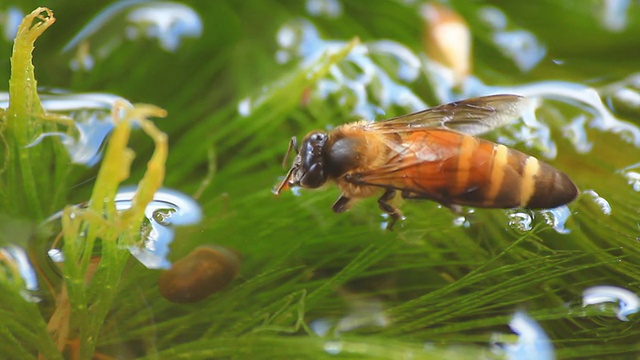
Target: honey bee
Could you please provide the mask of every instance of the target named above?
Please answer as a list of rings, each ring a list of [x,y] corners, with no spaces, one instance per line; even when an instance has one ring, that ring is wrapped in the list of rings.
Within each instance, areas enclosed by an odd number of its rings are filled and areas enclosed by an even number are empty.
[[[337,214],[346,211],[354,201],[381,193],[378,202],[380,209],[389,215],[388,229],[392,229],[395,222],[402,217],[400,210],[389,203],[398,192],[404,199],[430,199],[453,209],[465,206],[488,208],[553,208],[569,203],[577,197],[578,189],[566,174],[539,160],[514,149],[476,137],[519,117],[527,106],[527,99],[517,95],[491,95],[449,103],[414,113],[378,122],[361,121],[342,125],[328,132],[314,131],[307,134],[298,149],[296,137],[292,137],[283,165],[293,148],[297,154],[285,177],[274,190],[275,195],[290,187],[317,188],[329,181],[335,182],[342,192],[332,208]]]

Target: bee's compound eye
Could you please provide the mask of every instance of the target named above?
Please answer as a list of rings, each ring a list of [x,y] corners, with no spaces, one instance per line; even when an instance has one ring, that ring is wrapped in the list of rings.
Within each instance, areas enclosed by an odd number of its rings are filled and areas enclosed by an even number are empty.
[[[310,140],[310,141],[315,142],[323,142],[326,138],[326,134],[322,133],[315,133],[311,135]]]
[[[326,175],[324,171],[324,166],[320,163],[314,163],[309,167],[307,171],[300,180],[300,184],[304,187],[309,188],[316,188],[320,186],[326,182]]]

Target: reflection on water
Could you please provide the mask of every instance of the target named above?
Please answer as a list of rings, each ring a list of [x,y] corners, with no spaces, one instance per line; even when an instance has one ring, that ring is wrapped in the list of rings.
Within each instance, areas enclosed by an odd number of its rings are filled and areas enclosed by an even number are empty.
[[[68,93],[59,91],[39,94],[42,105],[46,111],[54,114],[50,120],[45,119],[41,121],[54,121],[61,125],[69,125],[67,131],[46,132],[42,133],[30,143],[29,147],[36,146],[47,137],[59,137],[63,145],[68,152],[73,163],[89,166],[95,165],[101,158],[101,150],[106,138],[111,132],[115,126],[112,113],[116,100],[130,105],[127,101],[113,94],[99,93]],[[7,108],[9,103],[9,93],[0,93],[0,108]],[[70,120],[66,124],[64,120]],[[54,120],[53,116],[58,116]]]
[[[20,278],[24,286],[20,293],[25,300],[31,302],[39,302],[40,298],[36,295],[36,291],[38,291],[38,282],[35,270],[30,261],[26,250],[23,248],[16,245],[8,245],[0,248],[0,276],[7,276],[9,281],[10,280],[15,283],[18,282],[16,278]]]
[[[169,247],[175,236],[175,226],[193,225],[199,222],[202,217],[201,207],[191,197],[174,190],[163,188],[155,193],[153,199],[147,206],[145,210],[145,218],[140,230],[141,238],[141,243],[128,248],[131,254],[149,269],[167,269],[171,267],[171,263],[168,259]],[[120,189],[115,198],[115,205],[118,212],[130,209],[137,187],[129,186]],[[57,248],[58,244],[54,244],[52,248],[46,251],[51,260],[57,263],[64,261],[64,250]],[[58,212],[47,219],[42,225],[45,226],[54,222],[59,222],[63,212]],[[80,207],[86,208],[88,204],[81,204]]]
[[[479,10],[478,18],[489,26],[492,31],[490,35],[494,44],[503,55],[512,60],[521,71],[526,72],[534,68],[546,55],[546,49],[532,32],[523,29],[517,28],[512,24],[504,13],[499,8],[491,6],[485,6]]]
[[[309,14],[313,16],[323,16],[334,19],[340,17],[342,14],[342,5],[340,1],[336,0],[306,0],[306,9]]]
[[[348,295],[344,297],[348,302],[350,309],[346,315],[339,319],[328,318],[314,319],[309,325],[311,329],[316,335],[324,337],[327,336],[337,336],[343,333],[366,327],[386,327],[392,322],[384,312],[382,301],[378,299],[366,298],[357,298]]]
[[[341,104],[351,104],[352,115],[371,120],[384,113],[383,109],[396,105],[415,111],[426,108],[426,104],[406,86],[394,79],[398,78],[404,82],[411,82],[418,78],[420,65],[419,58],[410,50],[399,43],[387,40],[380,40],[356,46],[342,63],[333,66],[330,71],[330,75],[318,81],[315,91],[319,97],[325,99],[330,96],[335,96]],[[325,54],[345,47],[348,42],[339,40],[325,40],[321,38],[316,27],[308,21],[300,20],[285,24],[278,32],[277,37],[281,49],[276,52],[276,59],[281,63],[287,63],[295,58],[308,65],[316,61]],[[393,61],[392,70],[384,68],[373,60],[372,56],[382,56]],[[240,114],[246,114],[246,104],[240,103]],[[390,75],[391,70],[394,74]]]
[[[633,190],[640,193],[640,163],[637,163],[630,166],[624,168],[617,172],[622,174],[625,178],[627,180],[628,184],[632,186]],[[632,171],[636,169],[638,171]]]
[[[510,328],[518,335],[518,340],[516,344],[506,344],[504,347],[508,359],[517,360],[529,359],[536,360],[551,360],[555,359],[555,353],[554,348],[549,338],[542,327],[534,320],[529,317],[526,313],[518,310],[513,316],[509,324]]]
[[[2,35],[3,33],[3,38],[7,41],[13,41],[17,33],[20,23],[25,15],[18,7],[14,6],[9,6],[6,10],[2,11],[0,9],[0,24],[3,28]]]
[[[174,240],[175,226],[190,225],[198,223],[202,216],[201,207],[190,197],[174,190],[163,188],[156,192],[153,199],[147,206],[145,210],[146,219],[141,230],[143,237],[142,244],[135,246],[131,246],[128,251],[149,269],[170,269],[171,264],[167,257],[169,253],[169,244]],[[136,187],[126,187],[119,190],[115,198],[116,209],[122,211],[130,208],[136,191]]]
[[[601,197],[598,193],[593,190],[586,190],[582,193],[592,198],[595,204],[599,207],[603,214],[607,215],[611,215],[612,210],[611,206],[607,200]]]
[[[526,232],[532,230],[532,216],[530,213],[522,211],[510,211],[508,225],[514,229],[521,232]]]
[[[612,286],[594,286],[584,290],[583,295],[583,307],[595,305],[601,306],[601,310],[605,311],[610,303],[616,304],[617,306],[615,312],[618,319],[622,321],[629,321],[627,316],[636,313],[640,311],[640,299],[637,294],[623,288]]]
[[[550,226],[556,231],[561,234],[567,234],[572,231],[564,226],[571,215],[571,211],[567,204],[556,208],[541,210],[540,212],[545,219],[546,223]]]
[[[544,209],[536,211],[514,210],[509,210],[507,211],[509,219],[508,225],[512,228],[520,232],[527,232],[533,230],[533,219],[538,215],[542,216],[546,224],[551,227],[557,232],[561,234],[567,234],[572,231],[564,226],[572,214],[570,208],[566,205],[564,205],[559,207],[550,209]]]
[[[628,26],[628,13],[632,2],[629,0],[603,0],[599,2],[601,6],[595,6],[594,11],[599,19],[603,27],[612,32],[621,32]]]
[[[126,41],[132,41],[145,38],[156,40],[160,48],[169,52],[175,52],[180,45],[183,38],[192,38],[199,37],[202,32],[202,21],[198,14],[189,6],[175,2],[165,1],[130,0],[121,0],[109,6],[96,15],[63,49],[66,54],[74,51],[75,55],[70,65],[73,70],[91,70],[94,63],[94,58],[103,59],[107,57]]]

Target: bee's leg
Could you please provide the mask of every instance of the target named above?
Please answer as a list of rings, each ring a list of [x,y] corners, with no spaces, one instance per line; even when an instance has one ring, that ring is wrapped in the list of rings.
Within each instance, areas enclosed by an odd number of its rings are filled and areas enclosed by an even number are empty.
[[[395,207],[387,202],[394,198],[395,194],[395,190],[387,189],[383,194],[378,200],[378,203],[381,210],[385,212],[389,215],[390,219],[387,226],[387,230],[392,230],[394,225],[398,220],[402,218],[402,214],[399,209]]]
[[[342,213],[349,209],[351,201],[351,199],[342,194],[336,201],[332,206],[332,210],[336,213]]]

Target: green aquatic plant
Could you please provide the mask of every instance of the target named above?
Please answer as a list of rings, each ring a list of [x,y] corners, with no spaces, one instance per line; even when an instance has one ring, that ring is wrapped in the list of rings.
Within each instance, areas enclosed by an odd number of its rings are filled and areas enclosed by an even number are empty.
[[[173,54],[144,39],[128,40],[89,70],[67,70],[73,54],[58,52],[86,21],[70,17],[102,11],[103,5],[72,2],[59,5],[57,26],[40,38],[31,66],[31,43],[12,66],[11,107],[2,114],[2,188],[1,247],[16,245],[30,249],[32,265],[39,270],[39,290],[29,293],[10,252],[0,252],[0,358],[142,358],[146,359],[273,358],[506,358],[506,349],[523,338],[509,327],[516,313],[524,312],[542,327],[558,358],[634,358],[640,351],[639,314],[629,313],[625,322],[618,317],[622,303],[610,301],[584,307],[582,291],[595,285],[612,285],[640,293],[638,230],[640,195],[632,186],[639,152],[633,138],[639,115],[631,96],[640,92],[632,79],[637,67],[624,59],[633,57],[639,26],[633,21],[618,35],[593,24],[597,14],[570,2],[545,2],[521,7],[502,1],[486,4],[452,1],[451,6],[466,19],[474,41],[473,64],[477,90],[531,89],[528,83],[537,80],[535,122],[517,122],[486,136],[543,158],[570,175],[582,193],[563,213],[510,210],[479,210],[461,217],[428,201],[406,201],[400,205],[406,217],[393,232],[385,231],[375,199],[357,204],[349,213],[337,215],[330,211],[338,190],[287,192],[276,198],[270,191],[285,171],[280,165],[290,138],[350,121],[361,102],[354,88],[363,77],[362,61],[371,60],[377,71],[365,88],[365,104],[389,117],[414,110],[399,103],[382,103],[389,83],[434,106],[445,93],[463,96],[465,87],[452,87],[431,72],[421,39],[424,24],[415,6],[399,2],[339,2],[340,15],[314,15],[300,2],[275,1],[253,2],[217,1],[190,5],[203,17],[202,39],[186,39]],[[206,216],[199,225],[176,231],[169,258],[174,263],[200,246],[222,246],[240,254],[240,274],[224,288],[199,302],[175,304],[159,295],[159,271],[149,269],[131,257],[126,246],[139,243],[145,205],[166,171],[165,186],[196,194]],[[39,85],[66,87],[75,91],[110,91],[129,99],[157,104],[168,110],[169,119],[156,124],[169,140],[145,118],[164,115],[157,107],[124,105],[113,112],[118,124],[108,141],[99,169],[69,166],[69,154],[54,136],[28,148],[39,132],[62,131],[75,135],[70,119],[51,114],[39,106],[35,74]],[[547,52],[525,72],[497,42],[498,35],[526,32]],[[316,40],[328,48],[311,57],[275,41],[284,28],[298,31],[301,17],[316,30]],[[420,65],[413,80],[399,75],[403,63],[386,53],[366,53],[366,46],[385,39],[414,55]],[[576,100],[556,95],[588,83],[597,98],[606,100],[605,114],[624,119],[612,126],[593,105],[573,106]],[[115,212],[112,200],[118,186],[144,178],[136,205],[124,212]],[[50,12],[38,11],[26,27],[41,32],[52,20]],[[52,265],[45,252],[60,244],[66,261]],[[560,18],[569,11],[573,27],[559,29],[560,21],[547,26],[541,19]],[[29,125],[13,134],[8,121],[21,118]],[[503,29],[487,21],[488,15],[504,16]],[[60,224],[42,221],[61,209]],[[279,65],[275,55],[288,50],[289,61]],[[122,36],[115,25],[100,35]],[[478,86],[479,78],[486,84],[504,84],[500,89]],[[43,299],[39,303],[28,301],[28,294]],[[144,132],[129,132],[136,123]]]

